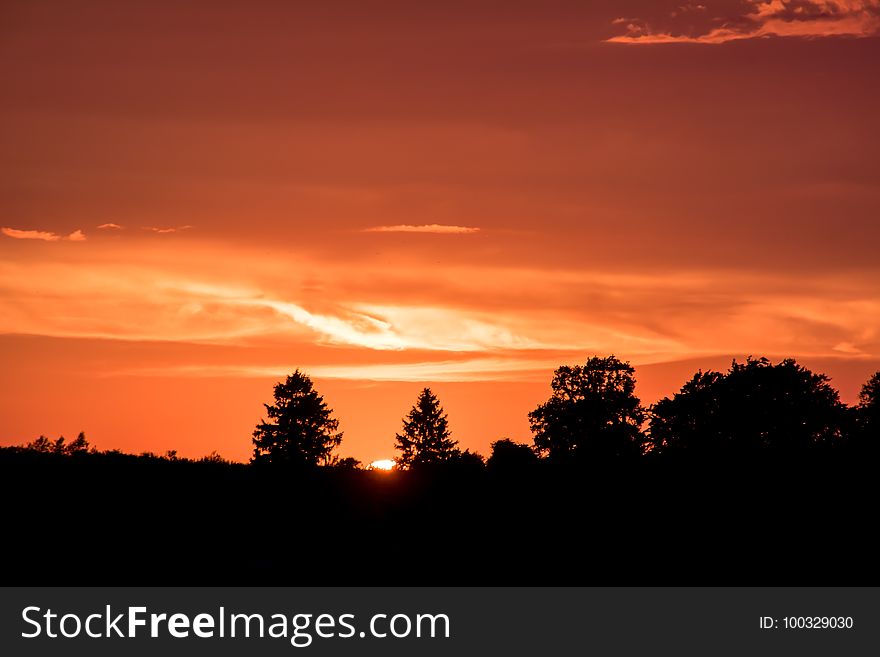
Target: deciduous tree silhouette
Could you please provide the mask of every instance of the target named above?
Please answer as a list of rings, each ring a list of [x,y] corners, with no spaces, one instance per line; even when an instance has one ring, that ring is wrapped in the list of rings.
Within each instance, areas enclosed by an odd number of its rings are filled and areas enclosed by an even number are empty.
[[[592,357],[582,366],[562,366],[555,371],[550,399],[528,415],[534,436],[535,450],[555,461],[584,461],[637,456],[641,455],[643,438],[641,427],[645,417],[645,412],[635,394],[634,368],[612,355],[606,358]]]
[[[424,388],[419,395],[416,403],[403,421],[403,429],[396,437],[396,449],[400,450],[400,455],[396,460],[397,466],[404,469],[447,461],[460,455],[456,441],[451,438],[447,417],[437,398],[429,388]]]
[[[462,472],[481,473],[485,467],[486,462],[483,456],[477,452],[473,452],[469,449],[461,450],[456,449],[446,462],[452,465]]]
[[[341,443],[342,433],[338,431],[338,421],[332,417],[332,412],[314,388],[310,378],[298,370],[274,387],[274,404],[265,406],[269,421],[261,420],[253,434],[254,449],[252,463],[284,464],[297,467],[310,467],[327,464],[333,461],[332,452]]]
[[[877,371],[863,386],[860,392],[859,399],[859,409],[863,413],[864,419],[867,424],[874,425],[875,431],[880,431],[880,371]]]
[[[696,373],[672,398],[664,398],[652,407],[649,441],[651,451],[657,454],[688,454],[693,457],[718,456],[744,456],[760,454],[801,454],[807,449],[834,445],[840,442],[847,411],[825,375],[813,373],[789,358],[775,365],[765,358],[749,359],[744,363],[734,362],[726,374],[712,371]]]
[[[538,462],[538,458],[534,451],[529,445],[516,442],[507,438],[503,438],[490,444],[492,451],[486,465],[492,472],[506,472],[522,474]]]
[[[880,450],[880,371],[878,371],[864,384],[860,392],[858,405],[856,408],[858,449],[876,455]]]

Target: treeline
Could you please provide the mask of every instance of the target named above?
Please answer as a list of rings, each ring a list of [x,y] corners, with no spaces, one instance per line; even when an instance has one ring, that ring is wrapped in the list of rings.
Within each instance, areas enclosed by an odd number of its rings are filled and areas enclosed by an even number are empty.
[[[99,450],[91,445],[84,432],[80,432],[75,439],[69,442],[63,435],[54,440],[42,435],[32,441],[23,445],[10,447],[0,448],[11,453],[22,452],[49,455],[59,457],[70,457],[99,456],[120,459],[139,459],[147,461],[159,461],[189,463],[204,463],[228,465],[233,463],[214,451],[204,457],[193,459],[178,456],[177,450],[169,450],[161,455],[148,451],[143,452],[137,455],[125,453],[118,449],[106,450]]]
[[[635,373],[630,365],[611,356],[556,370],[548,399],[530,413],[533,444],[497,439],[487,459],[459,447],[449,430],[448,419],[437,396],[423,389],[395,437],[398,473],[388,476],[336,455],[345,442],[333,414],[305,374],[296,372],[275,387],[275,397],[255,431],[252,464],[229,463],[216,456],[193,460],[178,458],[175,453],[131,455],[93,450],[83,435],[72,441],[39,439],[25,447],[0,449],[0,493],[7,501],[3,563],[11,564],[10,583],[120,584],[466,585],[570,585],[867,584],[880,581],[875,545],[878,375],[866,384],[858,406],[845,406],[826,378],[789,361],[746,360],[723,372],[698,372],[674,395],[646,408],[635,396]]]
[[[395,437],[396,470],[523,470],[543,463],[571,467],[605,466],[639,462],[740,461],[752,462],[848,456],[858,458],[875,456],[880,444],[880,371],[863,385],[857,406],[845,405],[825,374],[814,373],[790,358],[774,364],[766,358],[749,358],[744,362],[734,361],[727,372],[698,371],[672,396],[645,407],[635,393],[635,368],[613,356],[589,358],[584,365],[560,366],[553,374],[550,398],[527,415],[533,436],[531,445],[502,438],[492,442],[488,458],[469,450],[461,450],[450,432],[447,415],[432,389],[424,387]],[[337,455],[344,437],[332,412],[307,375],[298,370],[273,387],[274,403],[265,405],[266,416],[254,430],[252,465],[303,470],[322,468],[353,470],[366,467],[356,459]],[[42,436],[28,444],[12,449],[67,456],[98,453],[81,432],[73,442]],[[162,455],[146,452],[139,455],[141,459],[222,464],[231,463],[215,452],[199,459],[183,459],[173,450]],[[117,449],[99,453],[121,457]]]
[[[846,406],[825,375],[812,372],[790,358],[775,364],[765,358],[750,358],[743,362],[734,361],[727,372],[699,371],[675,394],[647,407],[635,395],[635,368],[613,356],[589,358],[584,365],[562,366],[554,372],[549,399],[528,414],[534,442],[530,445],[504,438],[493,442],[488,460],[468,450],[462,451],[450,434],[447,416],[431,389],[423,389],[395,437],[398,470],[448,466],[498,469],[523,468],[542,462],[571,466],[621,465],[628,462],[705,460],[748,461],[874,454],[880,439],[880,371],[863,386],[857,406]],[[307,376],[298,370],[274,388],[274,404],[266,405],[268,420],[260,423],[254,433],[253,463],[305,467],[325,465],[358,466],[352,459],[340,460],[333,454],[343,441],[338,422]]]

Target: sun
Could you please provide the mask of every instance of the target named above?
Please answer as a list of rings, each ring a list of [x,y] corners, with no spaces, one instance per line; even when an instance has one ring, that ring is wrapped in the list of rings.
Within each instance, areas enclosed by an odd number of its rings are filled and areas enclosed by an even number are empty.
[[[371,462],[368,467],[372,470],[391,471],[395,466],[395,461],[391,459],[381,459]]]

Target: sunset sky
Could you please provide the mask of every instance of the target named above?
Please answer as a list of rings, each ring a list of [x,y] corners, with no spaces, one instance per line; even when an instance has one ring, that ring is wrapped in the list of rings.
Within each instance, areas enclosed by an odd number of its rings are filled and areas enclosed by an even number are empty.
[[[725,368],[734,356],[792,357],[830,377],[849,403],[880,360],[880,0],[618,0],[602,2],[358,1],[118,2],[4,0],[0,16],[0,444],[84,431],[97,447],[248,459],[253,429],[277,380],[297,367],[311,375],[346,432],[340,453],[366,461],[393,456],[393,437],[420,388],[430,384],[446,408],[455,438],[482,453],[500,436],[530,441],[526,414],[548,396],[553,367],[611,353],[636,364],[640,396],[647,404],[675,391],[699,367]]]

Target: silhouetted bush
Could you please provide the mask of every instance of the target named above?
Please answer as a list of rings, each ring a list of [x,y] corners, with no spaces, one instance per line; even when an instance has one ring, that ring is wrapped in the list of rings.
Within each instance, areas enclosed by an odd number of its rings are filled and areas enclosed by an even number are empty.
[[[24,447],[27,449],[44,453],[50,453],[67,456],[85,453],[89,451],[90,446],[85,436],[84,432],[80,432],[75,440],[70,443],[66,443],[66,439],[62,436],[53,441],[42,435]]]
[[[520,475],[524,475],[538,463],[538,458],[533,449],[528,445],[505,438],[491,443],[491,454],[485,465],[490,471],[498,473],[510,473]]]
[[[464,474],[481,474],[485,467],[485,460],[483,456],[478,453],[467,450],[461,451],[457,450],[444,461],[439,462],[442,466]]]

